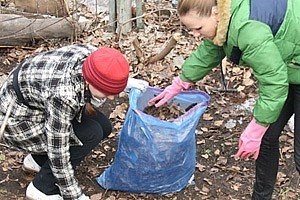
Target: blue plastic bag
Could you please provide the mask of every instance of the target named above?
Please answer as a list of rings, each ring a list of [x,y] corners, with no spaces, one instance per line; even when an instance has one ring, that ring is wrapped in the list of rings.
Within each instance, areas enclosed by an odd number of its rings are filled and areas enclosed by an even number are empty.
[[[196,150],[195,131],[201,116],[204,112],[210,99],[209,95],[200,91],[189,91],[183,92],[176,96],[172,101],[184,109],[190,109],[181,116],[180,116],[172,122],[164,121],[152,116],[143,113],[144,108],[146,107],[149,100],[162,91],[161,89],[153,88],[149,87],[144,93],[136,89],[132,89],[129,96],[129,102],[130,106],[126,116],[124,124],[120,133],[118,147],[114,160],[111,166],[104,171],[96,180],[105,189],[117,190],[140,193],[155,193],[164,194],[179,191],[188,185],[193,176],[196,163]]]

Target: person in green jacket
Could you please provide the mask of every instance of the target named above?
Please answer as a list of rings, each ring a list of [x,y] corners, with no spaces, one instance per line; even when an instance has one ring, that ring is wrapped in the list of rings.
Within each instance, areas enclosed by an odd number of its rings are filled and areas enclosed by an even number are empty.
[[[279,137],[281,132],[291,116],[295,113],[295,156],[296,168],[300,172],[300,11],[300,0],[271,0],[267,1],[255,0],[181,0],[178,5],[178,11],[181,22],[192,31],[195,37],[202,37],[203,41],[195,52],[190,55],[183,65],[181,74],[173,80],[171,85],[165,88],[163,92],[149,101],[149,105],[161,106],[167,102],[184,89],[188,89],[192,84],[200,80],[214,68],[226,56],[232,63],[251,67],[259,85],[259,95],[253,111],[253,118],[239,138],[239,149],[236,156],[243,159],[254,157],[256,161],[256,177],[252,199],[271,199],[278,171],[279,155]]]

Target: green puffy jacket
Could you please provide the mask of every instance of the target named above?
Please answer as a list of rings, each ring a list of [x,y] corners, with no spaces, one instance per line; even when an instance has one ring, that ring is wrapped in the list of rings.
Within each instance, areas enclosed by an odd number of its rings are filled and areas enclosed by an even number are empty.
[[[204,40],[195,52],[191,54],[184,64],[180,77],[183,81],[190,82],[195,82],[203,78],[214,67],[218,65],[225,56],[234,60],[238,56],[237,64],[251,67],[259,84],[259,97],[254,108],[253,115],[258,122],[263,125],[267,125],[276,121],[280,113],[286,99],[288,91],[288,83],[296,84],[300,84],[300,0],[294,0],[262,1],[260,0],[222,0],[218,2],[218,8],[220,16],[229,16],[221,20],[218,25],[217,35],[214,41]],[[265,15],[260,15],[261,9],[269,9]],[[274,13],[274,9],[281,10],[279,13]],[[280,14],[283,18],[280,22]],[[286,3],[286,7],[284,9],[284,3]],[[223,30],[226,25],[225,31],[218,31]],[[230,7],[225,5],[229,3]],[[254,11],[251,14],[250,10]]]

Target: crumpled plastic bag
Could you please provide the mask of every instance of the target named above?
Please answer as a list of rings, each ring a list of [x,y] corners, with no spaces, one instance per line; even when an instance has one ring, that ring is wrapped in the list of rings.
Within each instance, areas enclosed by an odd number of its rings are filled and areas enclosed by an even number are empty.
[[[196,160],[196,150],[195,131],[201,116],[206,109],[210,99],[209,95],[201,91],[185,91],[176,96],[169,104],[174,103],[178,104],[182,109],[190,109],[172,122],[164,121],[150,115],[143,113],[144,108],[146,107],[149,100],[162,91],[161,89],[149,87],[144,93],[136,89],[132,89],[129,95],[129,102],[130,106],[126,116],[125,121],[119,136],[118,148],[112,165],[103,172],[96,180],[103,188],[113,190],[118,190],[136,193],[153,193],[164,194],[179,191],[186,187],[191,182],[195,170]]]

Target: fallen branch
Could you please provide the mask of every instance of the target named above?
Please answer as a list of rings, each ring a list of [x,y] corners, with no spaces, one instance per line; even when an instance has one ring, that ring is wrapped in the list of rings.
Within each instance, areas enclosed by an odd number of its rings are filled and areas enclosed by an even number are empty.
[[[133,45],[136,52],[136,56],[137,56],[139,62],[143,62],[144,60],[143,52],[142,51],[140,47],[140,44],[137,38],[136,37],[133,41]]]
[[[174,34],[168,42],[167,44],[162,51],[153,57],[149,59],[147,63],[149,64],[152,63],[156,62],[162,59],[174,48],[177,43],[178,39],[179,40],[180,35],[181,34],[178,33]]]
[[[234,92],[232,93],[237,92],[239,91],[236,89],[229,89],[215,88],[216,87],[212,88],[212,91],[221,92]]]
[[[22,49],[29,50],[34,50],[37,48],[32,47],[20,46],[17,47]],[[14,48],[16,48],[16,46],[0,46],[0,49]]]
[[[215,164],[214,166],[221,169],[222,170],[232,172],[237,173],[241,175],[245,175],[245,173],[233,168],[225,167],[218,164]]]

